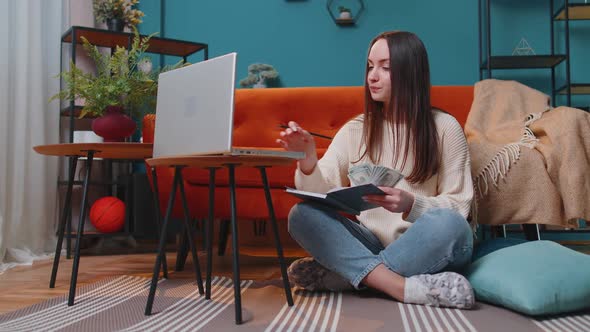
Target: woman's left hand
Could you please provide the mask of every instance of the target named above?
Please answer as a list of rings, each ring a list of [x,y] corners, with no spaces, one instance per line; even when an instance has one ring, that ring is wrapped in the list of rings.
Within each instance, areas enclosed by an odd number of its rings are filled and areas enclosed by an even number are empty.
[[[410,212],[414,202],[414,197],[412,193],[400,189],[389,187],[378,187],[387,194],[385,195],[367,195],[362,197],[365,201],[379,205],[391,212],[398,213],[408,213]]]

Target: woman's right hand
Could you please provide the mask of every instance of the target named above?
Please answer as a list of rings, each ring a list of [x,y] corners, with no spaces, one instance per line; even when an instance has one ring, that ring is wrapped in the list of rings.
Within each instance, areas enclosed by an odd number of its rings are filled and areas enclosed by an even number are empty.
[[[288,121],[288,128],[280,132],[280,138],[276,140],[283,148],[289,151],[305,152],[306,158],[299,160],[299,167],[302,172],[309,175],[313,170],[317,162],[317,155],[315,141],[312,135],[307,131],[302,128],[294,121]]]

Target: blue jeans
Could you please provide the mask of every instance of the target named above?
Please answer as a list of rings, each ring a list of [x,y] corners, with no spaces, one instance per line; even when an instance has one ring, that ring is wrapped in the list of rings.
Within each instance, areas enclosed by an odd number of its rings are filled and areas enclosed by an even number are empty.
[[[407,277],[419,274],[430,274],[442,271],[458,271],[470,262],[473,249],[473,240],[471,228],[463,216],[450,209],[436,208],[430,209],[416,220],[408,230],[394,242],[384,247],[375,235],[364,226],[341,215],[333,210],[314,203],[305,202],[298,204],[291,209],[288,220],[289,234],[323,266],[343,276],[357,289],[365,276],[381,263],[392,271],[402,276]]]

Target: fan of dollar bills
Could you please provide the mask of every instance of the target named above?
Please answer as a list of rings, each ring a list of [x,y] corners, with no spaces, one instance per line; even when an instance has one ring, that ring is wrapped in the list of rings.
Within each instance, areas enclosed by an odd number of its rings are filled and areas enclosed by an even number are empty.
[[[383,166],[368,164],[359,164],[361,165],[356,165],[350,168],[348,176],[352,186],[362,185],[364,184],[371,183],[377,186],[382,186],[393,187],[404,177],[401,173],[393,169]]]

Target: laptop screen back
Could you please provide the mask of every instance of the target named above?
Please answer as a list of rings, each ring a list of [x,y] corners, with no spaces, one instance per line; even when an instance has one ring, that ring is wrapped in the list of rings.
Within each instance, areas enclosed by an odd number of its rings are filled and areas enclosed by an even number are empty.
[[[232,139],[236,53],[231,53],[160,74],[159,79],[153,156],[157,157],[179,155],[206,154],[219,154],[229,152],[232,145]]]

